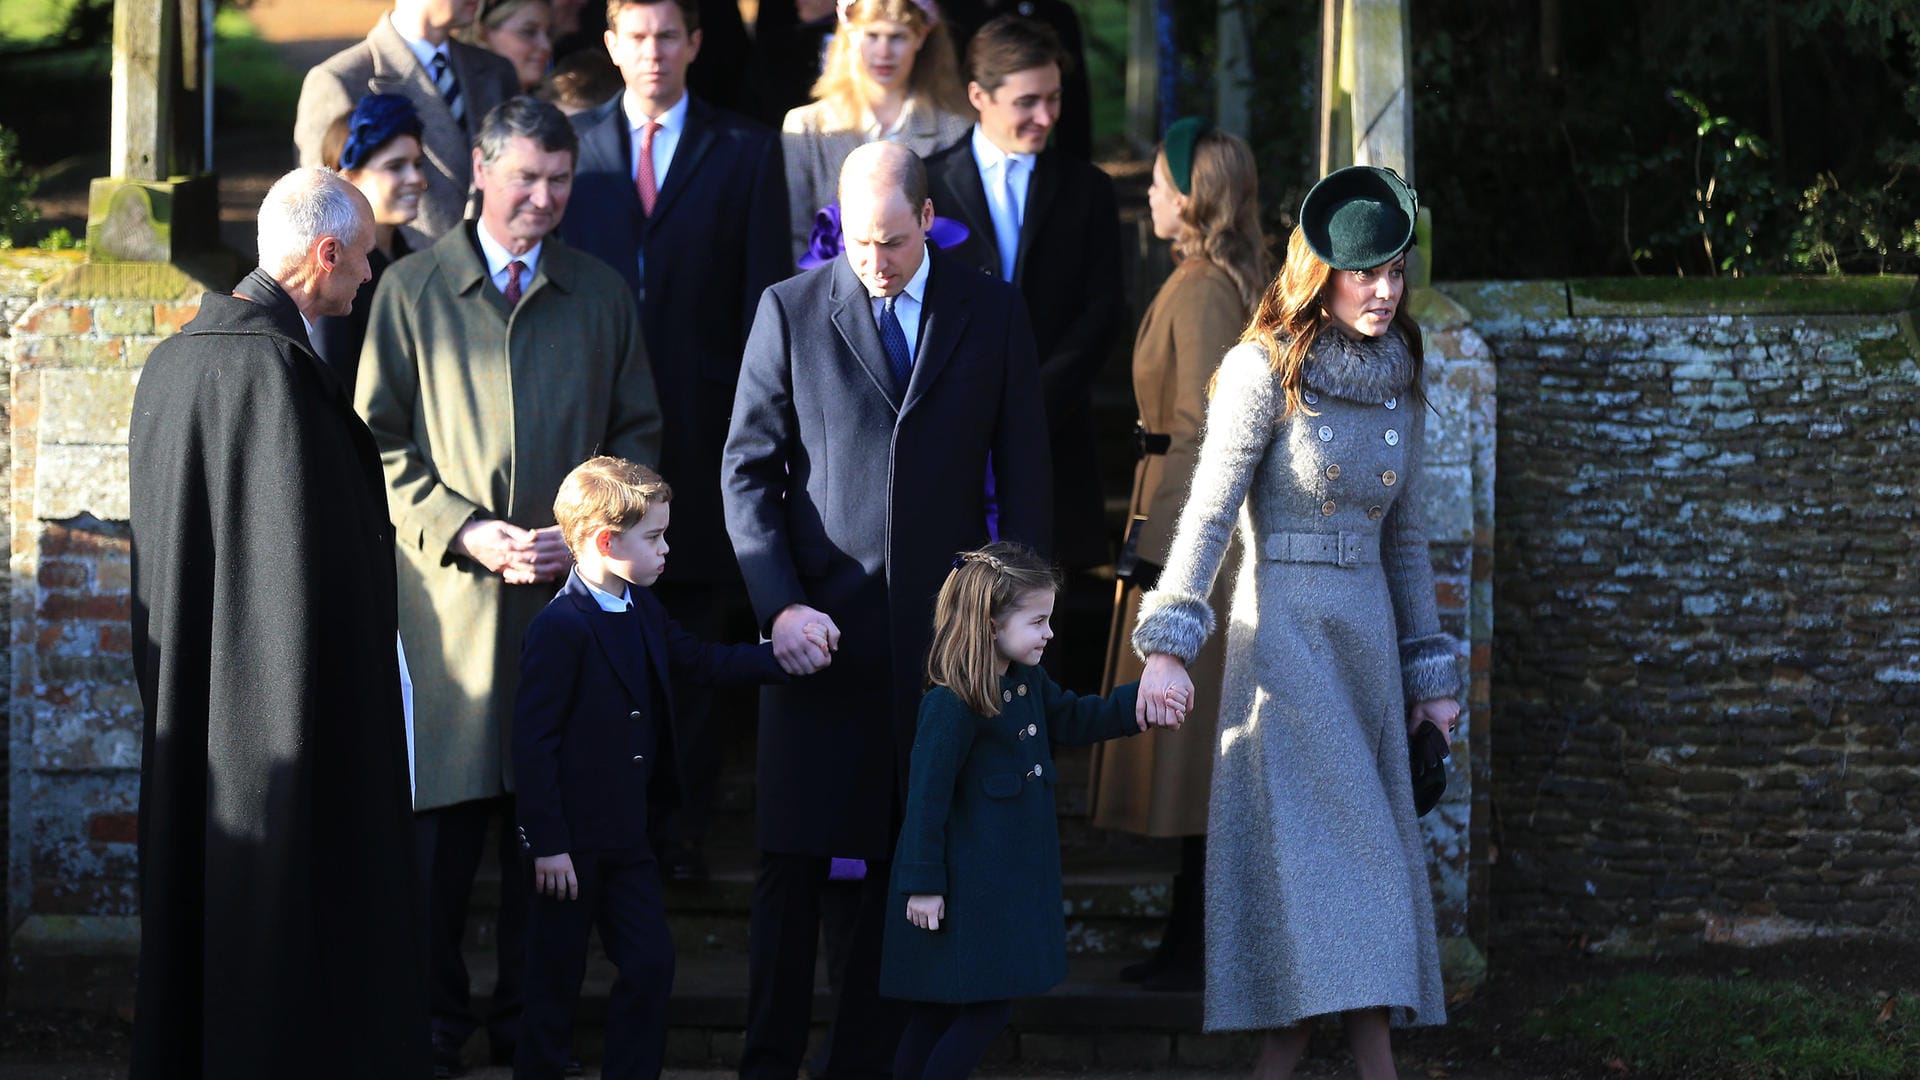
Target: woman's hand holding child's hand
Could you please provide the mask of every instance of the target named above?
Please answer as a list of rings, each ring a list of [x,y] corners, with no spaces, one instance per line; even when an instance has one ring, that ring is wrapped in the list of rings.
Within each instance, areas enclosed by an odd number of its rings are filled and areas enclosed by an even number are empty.
[[[536,858],[534,864],[536,892],[556,899],[578,899],[578,881],[569,854],[561,853],[555,855]]]
[[[1139,684],[1136,701],[1136,720],[1142,732],[1153,726],[1178,729],[1193,701],[1194,687],[1184,663],[1178,658],[1166,653],[1156,653],[1148,657]]]
[[[907,905],[907,917],[912,924],[923,929],[937,931],[944,916],[944,897],[939,895],[925,895],[918,894],[910,896]]]

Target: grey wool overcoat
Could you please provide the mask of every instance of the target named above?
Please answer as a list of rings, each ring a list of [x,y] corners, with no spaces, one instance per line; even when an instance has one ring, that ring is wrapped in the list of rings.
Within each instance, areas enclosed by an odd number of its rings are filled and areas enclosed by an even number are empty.
[[[541,247],[536,272],[517,307],[510,308],[490,278],[470,222],[388,269],[376,291],[354,399],[380,450],[396,534],[400,629],[414,685],[418,811],[511,792],[511,721],[521,641],[527,626],[554,594],[558,584],[512,585],[448,549],[461,527],[472,518],[500,518],[527,529],[553,525],[553,497],[568,470],[600,452],[654,465],[660,444],[661,414],[630,291],[615,270],[548,235]]]
[[[1443,992],[1423,842],[1412,806],[1405,721],[1410,702],[1456,695],[1459,683],[1454,643],[1439,629],[1427,543],[1417,507],[1426,416],[1406,342],[1398,332],[1355,342],[1332,328],[1321,335],[1304,371],[1306,408],[1285,416],[1285,393],[1260,346],[1238,345],[1221,362],[1193,484],[1158,590],[1145,597],[1133,645],[1143,655],[1162,651],[1191,661],[1215,625],[1206,597],[1237,521],[1245,555],[1233,592],[1210,804],[1206,891],[1205,1027],[1210,1031],[1289,1026],[1309,1016],[1384,1006],[1398,1025],[1443,1023]]]

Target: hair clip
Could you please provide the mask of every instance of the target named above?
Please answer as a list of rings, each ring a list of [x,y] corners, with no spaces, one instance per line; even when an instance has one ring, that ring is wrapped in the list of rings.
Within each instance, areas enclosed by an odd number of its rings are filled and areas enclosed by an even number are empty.
[[[958,570],[962,568],[968,560],[964,554],[962,555],[956,555],[953,559],[951,565],[951,569]]]
[[[940,24],[941,18],[939,11],[933,0],[911,0],[914,6],[920,9],[928,20],[930,26],[936,26]],[[837,20],[844,25],[849,22],[849,12],[855,0],[837,0],[836,5]]]

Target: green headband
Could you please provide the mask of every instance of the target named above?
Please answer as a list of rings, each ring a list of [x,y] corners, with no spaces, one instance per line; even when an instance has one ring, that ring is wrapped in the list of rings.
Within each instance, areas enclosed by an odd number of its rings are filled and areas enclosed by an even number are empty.
[[[1191,195],[1191,177],[1195,148],[1198,138],[1212,129],[1210,124],[1201,117],[1189,116],[1176,121],[1167,130],[1162,141],[1170,175],[1178,191],[1183,195]]]

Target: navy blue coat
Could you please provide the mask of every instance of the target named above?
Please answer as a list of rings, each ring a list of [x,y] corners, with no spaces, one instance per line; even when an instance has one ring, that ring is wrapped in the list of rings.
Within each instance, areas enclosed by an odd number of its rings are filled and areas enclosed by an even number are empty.
[[[774,130],[691,97],[684,128],[651,216],[642,214],[631,168],[631,133],[622,95],[607,114],[575,118],[581,143],[578,168],[560,236],[570,244],[603,260],[620,273],[634,295],[663,413],[663,439],[659,469],[674,487],[675,578],[682,581],[725,582],[735,574],[720,501],[720,464],[744,344],[763,289],[793,273],[788,250],[786,190],[778,137]]]
[[[963,1003],[1042,994],[1066,976],[1066,955],[1059,843],[1054,792],[1058,774],[1049,743],[1076,745],[1137,734],[1135,682],[1116,688],[1110,697],[1079,696],[1060,688],[1039,668],[1013,664],[1000,682],[1004,700],[1000,714],[988,719],[973,712],[950,690],[938,686],[924,695],[912,754],[910,795],[891,873],[880,988],[885,996],[916,1001]],[[919,893],[945,898],[946,916],[937,932],[916,928],[903,917],[908,897]]]
[[[629,587],[633,609],[617,613],[604,612],[575,571],[552,601],[533,620],[524,639],[514,719],[513,748],[517,781],[517,813],[522,838],[535,857],[582,851],[646,851],[648,805],[677,802],[681,768],[678,756],[690,733],[675,729],[672,686],[675,678],[706,686],[758,684],[785,680],[768,644],[724,646],[703,642],[677,627],[648,588]]]
[[[758,751],[758,838],[761,851],[884,860],[890,858],[931,633],[932,604],[956,553],[986,542],[983,478],[992,455],[1002,536],[1043,548],[1049,535],[1049,462],[1032,335],[1016,291],[938,252],[933,252],[913,373],[903,396],[894,384],[866,291],[844,258],[771,287],[764,295],[744,359],[723,476],[728,524],[751,601],[763,628],[787,605],[805,602],[832,617],[843,633],[832,667],[818,676],[763,691]]]
[[[1029,185],[1013,282],[1025,299],[1035,338],[1053,462],[1053,552],[1070,569],[1110,562],[1111,551],[1095,447],[1091,394],[1101,367],[1114,355],[1115,339],[1129,315],[1123,291],[1120,229],[1114,185],[1102,170],[1056,147],[1038,154]],[[950,253],[996,279],[1001,268],[995,233],[970,136],[926,160],[935,212],[961,221],[969,228],[969,237]]]

